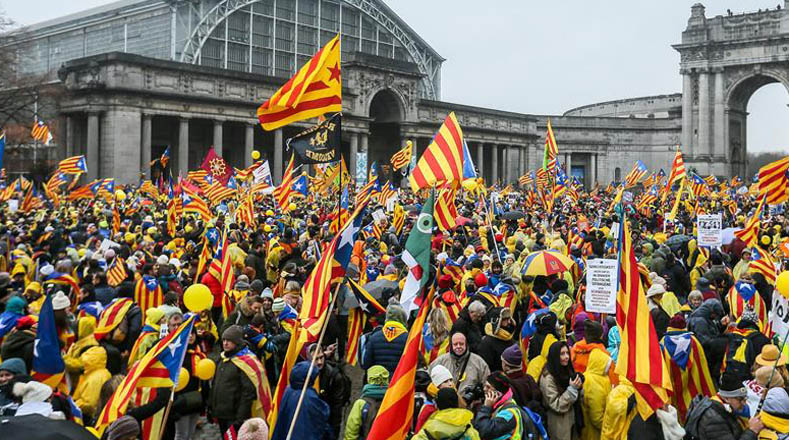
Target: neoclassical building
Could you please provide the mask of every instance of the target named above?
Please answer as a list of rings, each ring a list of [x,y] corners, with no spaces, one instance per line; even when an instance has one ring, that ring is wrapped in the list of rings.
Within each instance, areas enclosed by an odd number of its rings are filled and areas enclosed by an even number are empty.
[[[25,56],[22,73],[47,73],[65,90],[58,109],[57,155],[86,154],[90,176],[113,176],[123,183],[136,181],[140,172],[148,172],[149,162],[170,147],[174,173],[196,168],[211,146],[237,168],[251,163],[251,150],[257,150],[270,160],[275,181],[281,176],[287,140],[309,124],[305,122],[267,133],[257,123],[254,110],[288,79],[314,52],[337,33],[342,33],[343,119],[343,150],[353,174],[363,180],[370,163],[387,164],[391,155],[411,139],[420,155],[449,111],[456,112],[478,170],[490,181],[512,182],[541,163],[547,120],[551,119],[560,149],[560,161],[587,186],[622,179],[638,158],[654,170],[668,167],[677,145],[682,144],[688,162],[701,173],[726,176],[744,169],[745,106],[750,95],[763,84],[779,81],[787,85],[788,14],[782,9],[706,19],[703,5],[694,5],[681,43],[674,46],[680,55],[683,93],[613,101],[580,107],[559,115],[524,114],[441,101],[441,66],[444,59],[381,0],[124,0],[32,26],[14,46]]]

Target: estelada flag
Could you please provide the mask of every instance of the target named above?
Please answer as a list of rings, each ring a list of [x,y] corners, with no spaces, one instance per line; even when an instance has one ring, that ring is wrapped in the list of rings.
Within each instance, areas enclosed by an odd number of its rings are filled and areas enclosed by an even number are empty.
[[[342,85],[340,63],[340,39],[338,34],[316,53],[308,63],[301,67],[294,77],[293,77],[258,108],[257,115],[262,127],[266,130],[274,130],[293,122],[320,116],[326,113],[342,111]]]
[[[228,180],[234,175],[234,169],[221,157],[217,155],[213,148],[210,148],[201,166],[201,168],[207,172],[215,181],[220,181],[223,185],[227,185]]]

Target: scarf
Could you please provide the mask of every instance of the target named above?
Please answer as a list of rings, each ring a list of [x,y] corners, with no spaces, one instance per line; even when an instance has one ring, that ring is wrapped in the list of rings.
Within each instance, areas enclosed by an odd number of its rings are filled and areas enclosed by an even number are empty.
[[[404,333],[407,333],[407,329],[405,327],[402,323],[395,321],[387,321],[382,329],[383,334],[387,342],[390,342],[398,337]]]
[[[780,434],[785,434],[789,433],[789,415],[774,415],[764,411],[759,413],[760,418],[766,427]]]
[[[513,336],[512,332],[510,332],[505,329],[500,327],[494,331],[492,323],[486,323],[484,328],[486,336],[487,335],[503,341],[508,341],[512,340]]]

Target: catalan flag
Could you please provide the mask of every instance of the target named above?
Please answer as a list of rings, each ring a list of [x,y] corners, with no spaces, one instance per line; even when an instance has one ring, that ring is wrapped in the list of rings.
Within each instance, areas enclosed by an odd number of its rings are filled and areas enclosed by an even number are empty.
[[[397,367],[390,380],[390,384],[382,401],[367,438],[379,440],[402,440],[406,437],[413,421],[415,384],[415,375],[421,351],[422,341],[422,330],[433,299],[434,290],[431,289],[419,310],[418,314],[408,334],[406,345]]]
[[[163,153],[159,159],[159,162],[162,168],[166,168],[168,164],[170,159],[170,147],[168,146]]]
[[[754,246],[752,249],[751,261],[749,265],[749,272],[758,273],[762,274],[770,285],[774,285],[777,277],[775,266],[768,252],[758,246]]]
[[[232,305],[230,301],[229,293],[235,284],[235,276],[231,259],[231,255],[228,251],[228,232],[226,229],[221,235],[214,258],[209,266],[208,270],[220,283],[225,293],[222,298],[223,316],[226,318],[232,311]],[[206,237],[210,238],[207,233]]]
[[[87,172],[86,160],[84,155],[83,155],[66,158],[59,162],[57,169],[60,173],[69,174],[79,174]]]
[[[547,130],[545,144],[544,155],[542,169],[546,171],[553,171],[557,164],[558,148],[552,127],[550,119],[547,122]]]
[[[105,308],[102,311],[98,320],[94,334],[99,341],[113,330],[122,322],[131,306],[133,305],[133,300],[129,298],[116,298]]]
[[[237,219],[239,223],[243,224],[252,229],[256,229],[255,211],[254,202],[254,192],[248,191],[246,195],[244,195],[237,211]]]
[[[662,196],[661,203],[664,203],[673,184],[680,181],[684,178],[686,174],[683,157],[681,153],[678,148],[672,163],[672,168],[667,180],[665,188],[664,187]]]
[[[789,191],[789,178],[786,176],[789,171],[789,156],[780,160],[771,163],[759,169],[758,176],[758,183],[759,193],[767,195],[767,203],[772,205],[781,203],[787,200],[787,191]]]
[[[738,230],[734,232],[735,236],[742,241],[749,247],[756,246],[760,227],[760,219],[767,197],[766,193],[761,199],[759,204],[751,217],[743,229]]]
[[[407,166],[410,162],[413,154],[411,141],[407,141],[405,147],[394,154],[391,158],[392,170],[396,171]]]
[[[208,222],[212,218],[212,214],[208,205],[198,194],[187,185],[182,185],[182,190],[181,198],[183,210],[184,213],[194,213],[200,215],[204,222]]]
[[[712,175],[705,177],[704,180],[708,186],[716,186],[720,183],[719,182],[716,176]]]
[[[377,184],[377,176],[373,179],[368,181],[368,183],[361,187],[357,193],[355,197],[355,204],[361,204],[365,203],[370,200],[373,194],[375,185]]]
[[[320,259],[310,274],[304,285],[302,294],[303,302],[299,317],[304,331],[300,336],[304,342],[312,342],[316,340],[327,314],[331,298],[333,283],[345,276],[346,271],[357,235],[361,227],[362,216],[361,212],[366,206],[363,204],[358,206],[345,225],[324,250]]]
[[[668,393],[672,391],[672,386],[648,307],[644,290],[639,273],[627,219],[623,218],[620,224],[619,239],[619,272],[620,288],[617,300],[616,320],[620,328],[621,342],[616,368],[616,373],[628,379],[636,390],[637,405],[642,418],[646,419],[657,409],[663,406],[668,400]]]
[[[405,211],[403,207],[398,203],[394,206],[392,225],[394,226],[396,235],[400,235],[403,229],[405,222]]]
[[[464,157],[463,146],[464,142],[463,133],[454,112],[450,112],[438,132],[417,163],[409,178],[410,186],[415,192],[420,189],[447,185],[458,186],[463,179],[463,161]]]
[[[535,181],[535,175],[534,171],[530,171],[525,174],[519,178],[519,184],[523,187],[532,187]]]
[[[356,365],[358,354],[360,341],[367,319],[367,315],[360,307],[350,308],[348,315],[347,334],[347,340],[345,354],[345,361],[351,365]]]
[[[731,315],[736,319],[740,318],[746,309],[751,309],[756,313],[760,321],[760,326],[766,326],[768,321],[768,312],[767,307],[762,298],[757,292],[754,284],[744,281],[738,281],[730,289],[726,298],[728,303]]]
[[[294,122],[320,116],[326,113],[342,111],[342,84],[340,64],[340,36],[339,34],[330,41],[282,87],[273,94],[271,98],[261,105],[257,111],[258,118],[264,130],[273,130]]]
[[[457,226],[456,219],[458,216],[457,208],[455,204],[456,190],[453,188],[442,188],[437,195],[434,216],[436,225],[443,231],[449,231],[453,229]]]
[[[293,193],[292,185],[295,179],[295,153],[293,153],[283,175],[282,182],[278,187],[274,189],[273,194],[277,202],[280,209],[284,210],[288,205],[290,197]]]
[[[34,380],[44,383],[55,389],[62,380],[65,369],[65,365],[62,356],[52,303],[52,294],[46,296],[40,311],[33,352],[32,369],[32,376]]]
[[[380,193],[378,199],[378,203],[385,206],[388,200],[392,198],[397,196],[397,191],[391,182],[388,180],[386,184],[382,185]]]
[[[133,365],[107,402],[97,419],[96,429],[101,433],[113,422],[125,414],[133,393],[137,387],[162,388],[168,388],[177,386],[180,371],[188,346],[188,339],[193,327],[195,315],[192,315],[174,331],[158,342],[139,361]]]
[[[50,131],[48,126],[44,122],[40,120],[36,116],[33,126],[31,130],[31,137],[35,140],[41,142],[45,145],[49,145],[53,138]]]
[[[668,367],[674,389],[671,395],[671,403],[677,410],[680,423],[684,423],[691,400],[697,395],[710,397],[716,394],[716,389],[709,372],[707,360],[703,349],[700,343],[690,332],[679,330],[669,330],[661,340],[661,346],[664,360]]]
[[[125,262],[122,257],[117,256],[113,261],[107,271],[107,281],[110,286],[115,287],[122,283],[126,279],[128,275]]]
[[[639,183],[648,173],[648,169],[644,163],[640,160],[637,160],[633,167],[626,177],[625,180],[625,187],[628,188],[632,187]]]
[[[159,307],[163,302],[163,292],[156,277],[149,275],[143,275],[137,282],[135,286],[134,297],[134,302],[138,304],[144,316],[145,312],[150,308]]]
[[[349,209],[349,198],[348,187],[344,185],[339,202],[338,210],[335,216],[330,225],[330,232],[335,234],[339,231],[342,226],[344,226],[348,219],[350,214]]]
[[[372,295],[357,282],[349,278],[347,281],[350,292],[353,294],[359,304],[358,308],[369,315],[386,314],[386,308],[379,303]]]
[[[61,285],[65,285],[69,286],[72,290],[75,297],[79,298],[81,294],[81,290],[77,281],[72,275],[70,275],[56,271],[54,271],[45,277],[43,281],[45,283],[51,283]]]
[[[692,193],[695,197],[698,197],[711,194],[706,182],[699,176],[697,174],[691,173],[690,180],[689,178],[690,189]]]
[[[639,211],[645,208],[650,207],[648,206],[658,200],[658,189],[655,184],[649,191],[644,193],[636,207]]]
[[[237,193],[238,188],[234,178],[230,177],[225,185],[216,180],[205,190],[205,194],[214,206],[225,200],[234,197]]]

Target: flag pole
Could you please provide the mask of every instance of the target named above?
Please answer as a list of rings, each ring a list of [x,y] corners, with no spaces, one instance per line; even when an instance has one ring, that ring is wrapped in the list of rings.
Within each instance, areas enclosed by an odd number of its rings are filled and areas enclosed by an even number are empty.
[[[756,414],[757,415],[761,412],[763,405],[766,399],[767,393],[770,384],[777,368],[782,355],[788,338],[789,338],[789,329],[788,329],[784,336],[782,343],[779,350],[779,354],[775,361],[766,385],[761,396],[759,403],[757,407]]]
[[[311,358],[310,365],[294,412],[286,438],[286,440],[290,440],[293,432],[304,397],[306,392],[315,363],[315,354],[310,354]],[[338,295],[339,288],[343,284],[344,280],[336,284],[332,300],[327,311],[326,318],[323,323],[319,337],[316,343],[317,345],[317,349],[321,349],[321,345],[326,331],[328,322],[333,311]],[[272,433],[274,428],[272,427]],[[308,349],[309,354],[309,346]]]

